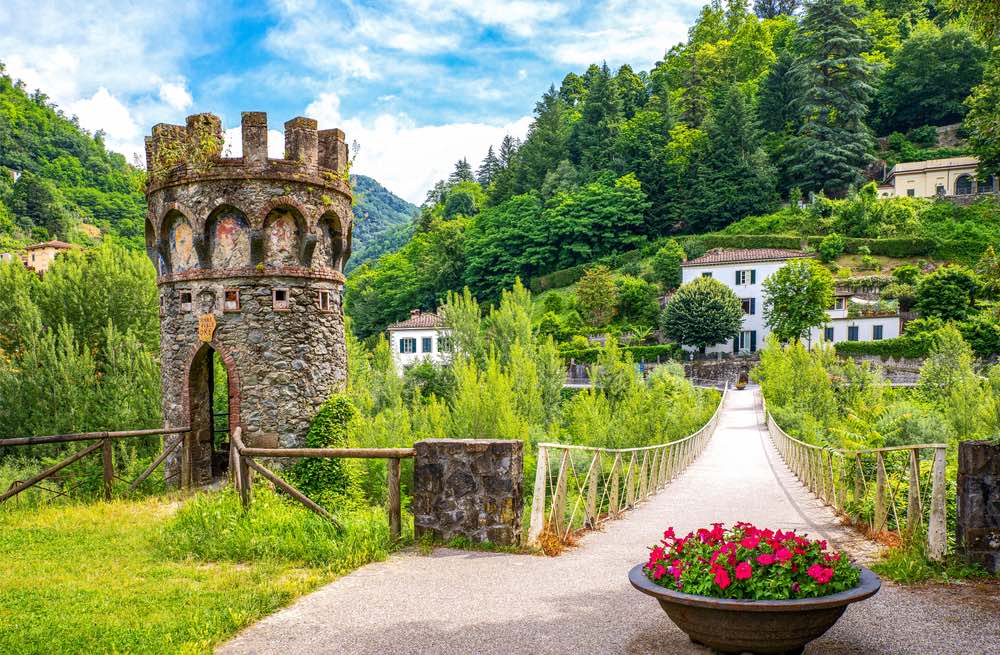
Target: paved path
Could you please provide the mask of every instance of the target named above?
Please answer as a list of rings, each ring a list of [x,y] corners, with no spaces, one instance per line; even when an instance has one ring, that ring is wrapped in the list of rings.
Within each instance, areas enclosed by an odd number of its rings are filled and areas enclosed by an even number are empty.
[[[717,521],[749,520],[760,525],[799,529],[865,556],[872,551],[858,535],[843,528],[829,510],[802,488],[778,457],[764,431],[753,390],[730,392],[720,425],[704,453],[671,485],[620,520],[584,537],[579,546],[556,558],[437,549],[430,557],[408,552],[345,576],[247,629],[217,652],[227,655],[271,653],[292,654],[345,653],[362,654],[417,653],[709,653],[693,644],[664,615],[655,601],[634,591],[625,579],[628,568],[645,557],[645,547],[657,541],[668,524],[684,532]],[[832,631],[809,646],[806,653],[861,654],[894,653],[1000,654],[1000,590],[995,586],[973,593],[969,587],[903,588],[888,583],[876,597],[851,607]]]

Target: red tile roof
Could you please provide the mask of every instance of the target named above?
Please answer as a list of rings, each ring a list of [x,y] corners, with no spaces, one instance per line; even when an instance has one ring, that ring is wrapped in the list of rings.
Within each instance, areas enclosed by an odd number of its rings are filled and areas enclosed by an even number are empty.
[[[77,245],[57,240],[50,241],[33,244],[25,247],[25,250],[31,250],[45,248],[68,249],[78,247]]]
[[[751,262],[777,261],[795,258],[811,257],[810,253],[794,250],[766,248],[756,249],[714,249],[697,258],[683,262],[681,266],[698,266],[703,265]]]
[[[443,319],[437,314],[432,312],[424,313],[414,309],[409,319],[389,325],[387,330],[406,329],[417,329],[440,328],[445,326]]]

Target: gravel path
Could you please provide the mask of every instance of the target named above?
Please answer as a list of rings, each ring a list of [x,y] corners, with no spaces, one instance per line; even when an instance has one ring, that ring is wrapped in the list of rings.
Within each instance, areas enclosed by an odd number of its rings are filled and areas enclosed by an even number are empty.
[[[622,519],[582,538],[580,545],[556,558],[437,549],[430,557],[408,552],[355,571],[250,627],[217,651],[226,655],[270,653],[295,654],[338,653],[368,654],[409,653],[709,653],[693,644],[664,615],[655,601],[633,590],[626,580],[627,569],[645,557],[645,547],[657,541],[668,524],[683,532],[717,521],[749,520],[760,525],[795,529],[826,539],[863,560],[873,556],[872,544],[841,525],[834,515],[802,487],[783,464],[765,434],[754,391],[731,391],[719,427],[704,453],[676,481]],[[808,646],[806,653],[859,654],[1000,654],[1000,588],[995,585],[906,588],[886,583],[874,598],[851,606],[833,630]]]

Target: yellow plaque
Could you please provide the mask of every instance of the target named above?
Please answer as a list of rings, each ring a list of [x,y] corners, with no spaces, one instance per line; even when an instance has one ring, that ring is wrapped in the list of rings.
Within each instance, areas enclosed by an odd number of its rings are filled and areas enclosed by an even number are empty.
[[[210,313],[199,316],[198,321],[198,334],[199,340],[208,343],[212,340],[217,324],[215,315]]]

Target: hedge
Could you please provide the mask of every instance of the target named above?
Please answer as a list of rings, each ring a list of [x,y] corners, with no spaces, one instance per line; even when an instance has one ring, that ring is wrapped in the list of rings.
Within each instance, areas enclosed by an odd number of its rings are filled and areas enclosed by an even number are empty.
[[[904,358],[915,359],[926,357],[932,342],[928,339],[918,339],[911,337],[903,336],[895,338],[885,339],[877,341],[853,341],[839,342],[834,345],[836,353],[843,356],[859,356],[864,355],[879,356],[883,359],[891,358],[896,359]]]
[[[634,361],[652,361],[658,358],[679,360],[683,358],[684,353],[682,348],[676,343],[648,346],[623,346],[620,350],[624,353],[631,353]],[[561,351],[561,355],[567,360],[572,359],[578,363],[596,363],[598,355],[605,349],[599,347]]]
[[[643,249],[636,249],[629,251],[611,254],[588,263],[575,266],[532,278],[529,283],[529,288],[535,293],[540,293],[550,289],[562,288],[573,284],[579,280],[587,269],[596,265],[604,265],[615,270],[633,262],[637,262],[643,260]]]

